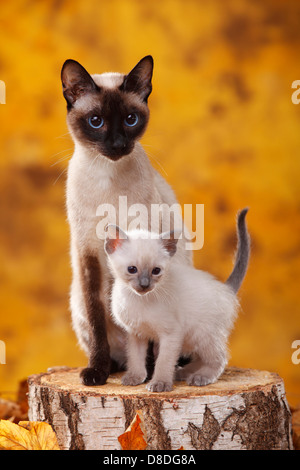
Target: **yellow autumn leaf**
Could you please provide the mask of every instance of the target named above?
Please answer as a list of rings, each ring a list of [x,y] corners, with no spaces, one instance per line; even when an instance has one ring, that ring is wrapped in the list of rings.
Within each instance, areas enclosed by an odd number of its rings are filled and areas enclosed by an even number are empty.
[[[19,424],[15,424],[7,420],[0,420],[0,449],[9,450],[60,450],[58,445],[56,436],[50,425],[48,423],[40,422],[20,421]]]

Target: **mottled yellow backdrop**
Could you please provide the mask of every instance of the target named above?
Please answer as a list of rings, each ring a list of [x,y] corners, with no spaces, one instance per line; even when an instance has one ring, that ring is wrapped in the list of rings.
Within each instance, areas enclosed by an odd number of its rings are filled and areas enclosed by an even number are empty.
[[[292,342],[300,338],[300,269],[299,177],[300,173],[300,106],[291,103],[292,82],[300,78],[300,5],[298,1],[262,0],[91,0],[53,0],[45,1],[16,0],[0,3],[0,79],[6,83],[6,104],[0,104],[0,339],[6,343],[6,365],[0,365],[0,392],[14,391],[20,379],[55,365],[83,366],[86,359],[78,347],[70,325],[68,298],[70,279],[68,226],[66,222],[64,197],[65,171],[73,147],[65,122],[65,103],[61,93],[60,70],[65,59],[72,58],[80,62],[92,73],[111,71],[127,72],[145,55],[152,54],[155,62],[153,92],[150,98],[151,120],[143,142],[153,164],[173,186],[181,203],[205,203],[205,240],[203,249],[195,254],[195,264],[225,280],[231,269],[235,242],[235,216],[238,209],[249,206],[248,223],[252,238],[252,254],[250,267],[241,291],[242,310],[231,338],[231,365],[276,371],[285,379],[289,402],[295,404],[300,403],[300,366],[292,363]]]

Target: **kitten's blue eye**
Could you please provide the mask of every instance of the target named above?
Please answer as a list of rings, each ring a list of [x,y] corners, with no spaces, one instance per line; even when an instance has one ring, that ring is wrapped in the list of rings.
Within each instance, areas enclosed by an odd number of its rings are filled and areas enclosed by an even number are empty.
[[[124,121],[125,125],[129,127],[133,127],[137,124],[139,119],[137,114],[135,113],[131,113],[126,117]]]
[[[130,274],[134,274],[137,273],[138,269],[137,271],[137,267],[133,266],[129,266],[127,269]]]
[[[160,274],[161,270],[161,268],[157,267],[156,267],[152,270],[152,274],[155,275],[156,275]]]
[[[88,121],[90,126],[97,129],[102,127],[104,123],[104,119],[96,115],[95,115],[91,117],[89,117]]]

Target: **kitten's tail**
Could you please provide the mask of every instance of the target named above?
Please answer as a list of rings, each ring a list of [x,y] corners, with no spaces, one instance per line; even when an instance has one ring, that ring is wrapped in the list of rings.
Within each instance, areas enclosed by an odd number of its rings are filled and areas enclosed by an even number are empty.
[[[237,222],[237,234],[238,238],[236,258],[234,267],[232,272],[226,282],[226,284],[232,288],[235,293],[237,293],[241,285],[246,273],[247,269],[250,251],[250,239],[245,220],[248,209],[247,207],[238,213]]]

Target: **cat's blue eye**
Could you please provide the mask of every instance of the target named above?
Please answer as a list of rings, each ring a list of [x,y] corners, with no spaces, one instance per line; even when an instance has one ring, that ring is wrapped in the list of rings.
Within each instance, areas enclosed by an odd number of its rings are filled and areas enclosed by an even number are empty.
[[[161,271],[161,268],[157,267],[155,267],[154,269],[153,267],[152,274],[155,275],[159,275]]]
[[[135,127],[133,126],[137,125],[139,119],[137,114],[135,113],[131,113],[125,118],[124,122],[126,126],[131,127]]]
[[[127,269],[130,274],[134,274],[138,272],[136,271],[138,271],[136,266],[129,266]]]
[[[89,117],[88,121],[90,126],[93,128],[97,129],[102,127],[104,123],[104,121],[102,117],[95,115],[90,117]]]

